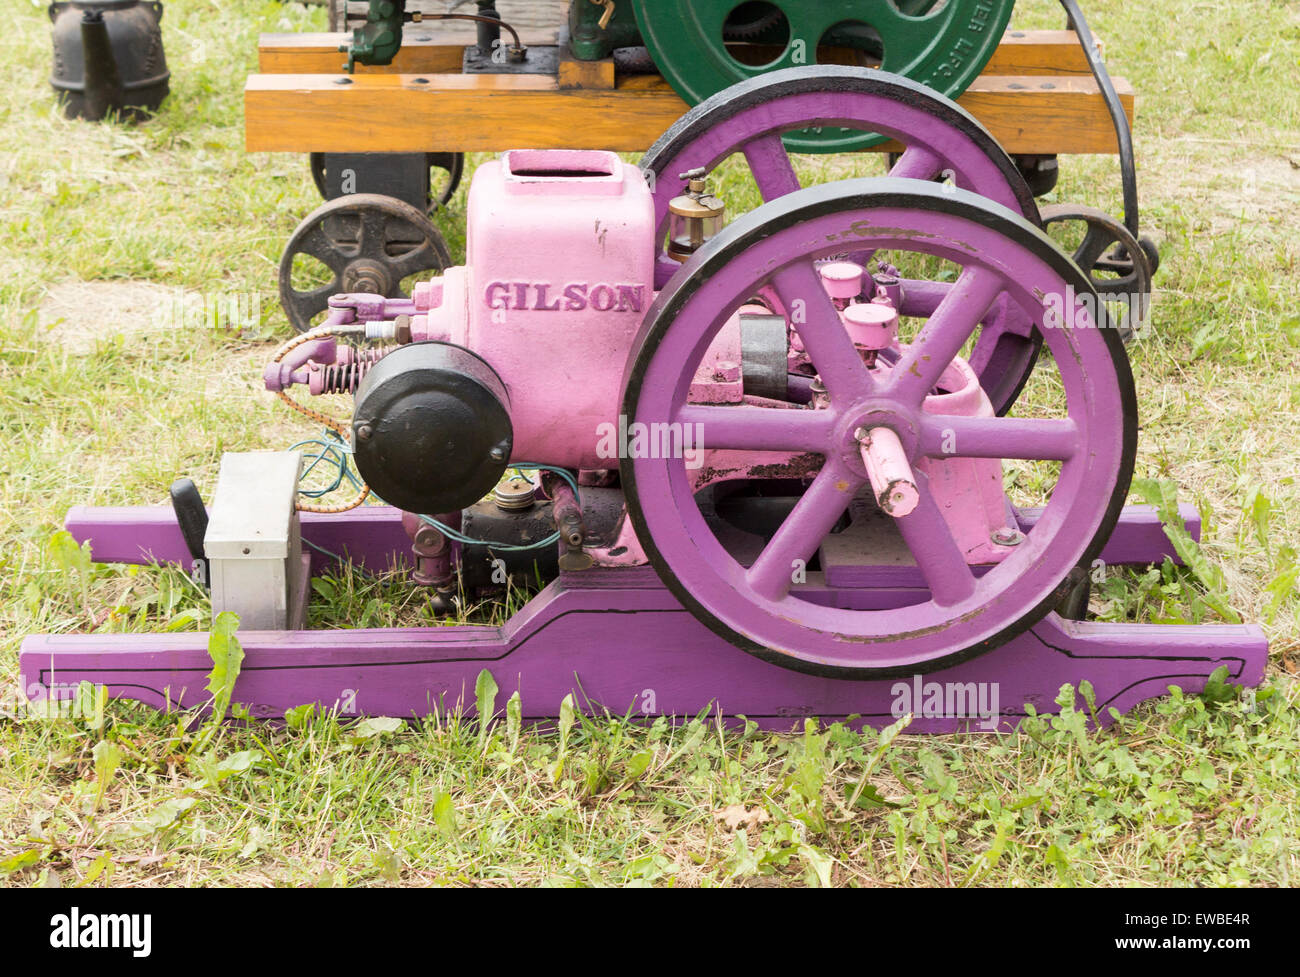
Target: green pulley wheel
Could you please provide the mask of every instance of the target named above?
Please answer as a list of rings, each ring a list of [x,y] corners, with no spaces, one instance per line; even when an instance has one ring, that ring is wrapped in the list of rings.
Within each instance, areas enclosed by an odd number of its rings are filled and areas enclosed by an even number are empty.
[[[960,95],[982,71],[1001,41],[1012,12],[1013,0],[861,0],[630,0],[639,29],[654,62],[668,82],[688,104],[696,104],[735,83],[771,70],[818,62],[818,50],[850,50],[860,60],[922,83],[953,99]],[[837,127],[791,133],[784,138],[789,151],[815,153],[854,151],[884,142],[883,136]]]

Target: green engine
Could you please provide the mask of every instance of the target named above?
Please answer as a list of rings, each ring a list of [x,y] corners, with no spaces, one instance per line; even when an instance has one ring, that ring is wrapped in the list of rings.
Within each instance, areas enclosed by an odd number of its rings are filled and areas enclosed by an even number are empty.
[[[987,64],[1001,40],[1011,16],[1015,0],[789,0],[623,0],[570,0],[568,8],[569,47],[578,60],[601,60],[621,48],[644,48],[654,66],[686,103],[694,105],[737,82],[772,70],[829,61],[875,67],[908,77],[954,99],[966,90]],[[406,14],[406,0],[370,0],[367,24],[356,29],[347,50],[349,71],[353,64],[390,64],[401,45],[403,21],[419,17]],[[864,148],[880,137],[838,130],[800,133],[787,138],[787,147],[800,152],[838,152]],[[484,17],[499,21],[494,0],[477,0],[480,46],[484,44]]]

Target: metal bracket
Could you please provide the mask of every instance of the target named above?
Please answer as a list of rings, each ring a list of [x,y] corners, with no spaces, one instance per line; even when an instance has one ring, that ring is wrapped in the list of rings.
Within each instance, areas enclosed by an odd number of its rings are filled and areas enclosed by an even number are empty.
[[[487,52],[476,46],[466,47],[461,70],[467,74],[556,75],[559,62],[558,46],[532,46],[527,48],[522,61],[511,61],[506,55],[506,48],[498,41],[498,46]]]

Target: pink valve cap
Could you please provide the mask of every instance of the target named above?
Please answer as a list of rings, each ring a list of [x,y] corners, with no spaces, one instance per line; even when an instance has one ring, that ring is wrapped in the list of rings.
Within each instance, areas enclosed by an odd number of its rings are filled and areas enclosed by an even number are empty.
[[[822,266],[818,269],[825,289],[832,299],[850,300],[857,297],[862,291],[862,282],[866,271],[863,267],[853,262],[843,261],[835,261]]]
[[[913,512],[919,503],[919,492],[906,454],[896,433],[885,426],[869,429],[861,439],[861,455],[876,498],[883,511],[897,519]]]
[[[885,349],[892,345],[897,334],[899,318],[897,312],[891,306],[880,303],[853,303],[843,311],[843,318],[852,341],[859,347],[875,350]]]

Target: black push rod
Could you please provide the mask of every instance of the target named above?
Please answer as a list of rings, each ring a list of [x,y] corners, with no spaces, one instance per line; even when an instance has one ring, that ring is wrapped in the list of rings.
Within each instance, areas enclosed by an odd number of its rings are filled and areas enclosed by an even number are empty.
[[[1071,26],[1078,36],[1093,75],[1101,89],[1117,135],[1123,191],[1125,225],[1135,238],[1139,237],[1139,209],[1136,170],[1131,128],[1128,117],[1077,1],[1073,0],[1061,0]]]

